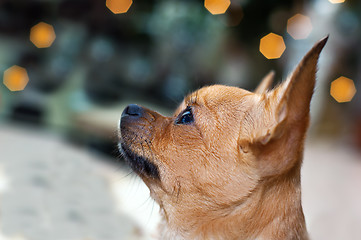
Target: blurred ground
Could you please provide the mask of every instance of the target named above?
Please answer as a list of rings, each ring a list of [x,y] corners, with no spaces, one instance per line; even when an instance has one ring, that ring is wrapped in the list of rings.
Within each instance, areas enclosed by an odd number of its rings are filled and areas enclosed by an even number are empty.
[[[309,232],[312,239],[338,240],[340,239],[357,240],[361,239],[361,227],[360,229],[361,218],[361,155],[348,144],[346,140],[337,140],[319,141],[310,139],[306,145],[304,161],[302,172],[303,205]]]
[[[57,137],[42,131],[16,126],[0,126],[0,133],[0,186],[1,190],[0,205],[0,227],[3,239],[50,240],[99,240],[140,239],[140,229],[132,218],[118,211],[116,207],[116,198],[111,190],[113,180],[102,172],[103,168],[97,165],[102,158],[66,143]],[[123,172],[119,171],[120,175],[126,176]],[[118,168],[114,168],[115,173]]]
[[[88,240],[151,239],[158,220],[158,207],[149,197],[149,192],[143,183],[128,170],[118,165],[111,164],[102,156],[71,145],[59,137],[44,131],[11,125],[0,125],[0,196],[1,200],[0,209],[0,240]],[[360,223],[361,219],[361,156],[344,142],[311,140],[307,142],[303,171],[303,205],[310,234],[313,239],[336,240],[340,239],[357,240],[361,239]]]

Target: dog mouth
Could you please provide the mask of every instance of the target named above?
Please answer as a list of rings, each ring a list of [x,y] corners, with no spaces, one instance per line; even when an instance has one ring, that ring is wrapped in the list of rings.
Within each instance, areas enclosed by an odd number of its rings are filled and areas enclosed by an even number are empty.
[[[142,177],[146,177],[151,178],[156,180],[160,180],[160,176],[158,167],[148,159],[135,153],[124,143],[120,143],[119,145],[119,149],[124,157],[126,162],[130,166],[133,171]]]

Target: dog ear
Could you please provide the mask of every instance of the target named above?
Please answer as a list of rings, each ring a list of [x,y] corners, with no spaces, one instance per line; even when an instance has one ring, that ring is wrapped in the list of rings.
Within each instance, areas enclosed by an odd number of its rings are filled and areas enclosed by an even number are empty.
[[[268,143],[272,139],[280,137],[284,130],[284,124],[291,125],[300,121],[308,121],[310,103],[314,90],[318,59],[321,51],[325,45],[328,39],[328,36],[314,45],[312,49],[308,52],[288,78],[276,88],[270,92],[265,93],[264,99],[265,103],[263,117],[265,125],[261,124],[256,141],[264,145]],[[264,85],[262,81],[261,86]]]
[[[263,78],[261,82],[257,87],[254,92],[254,93],[259,94],[265,93],[269,89],[273,82],[275,73],[274,71],[271,71]]]

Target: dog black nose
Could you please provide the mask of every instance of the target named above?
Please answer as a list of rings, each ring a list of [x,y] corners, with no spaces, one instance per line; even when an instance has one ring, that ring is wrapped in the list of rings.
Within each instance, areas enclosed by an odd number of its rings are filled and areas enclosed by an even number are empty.
[[[126,116],[141,117],[143,113],[143,108],[135,104],[131,104],[127,106],[124,110],[122,114],[122,117]]]

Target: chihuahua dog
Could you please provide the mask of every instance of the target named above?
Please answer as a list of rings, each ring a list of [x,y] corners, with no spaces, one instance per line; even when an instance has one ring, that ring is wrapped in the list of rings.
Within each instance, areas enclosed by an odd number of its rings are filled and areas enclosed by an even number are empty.
[[[172,117],[165,117],[153,111],[133,104],[126,107],[122,114],[119,129],[119,148],[129,165],[142,179],[149,188],[151,196],[160,206],[163,221],[160,225],[160,239],[234,239],[261,240],[308,239],[304,216],[301,204],[300,169],[302,162],[305,136],[309,123],[309,108],[314,89],[318,58],[328,38],[327,37],[317,43],[305,56],[287,80],[271,90],[269,89],[274,76],[273,72],[267,75],[254,92],[235,87],[216,85],[204,87],[186,97]]]

